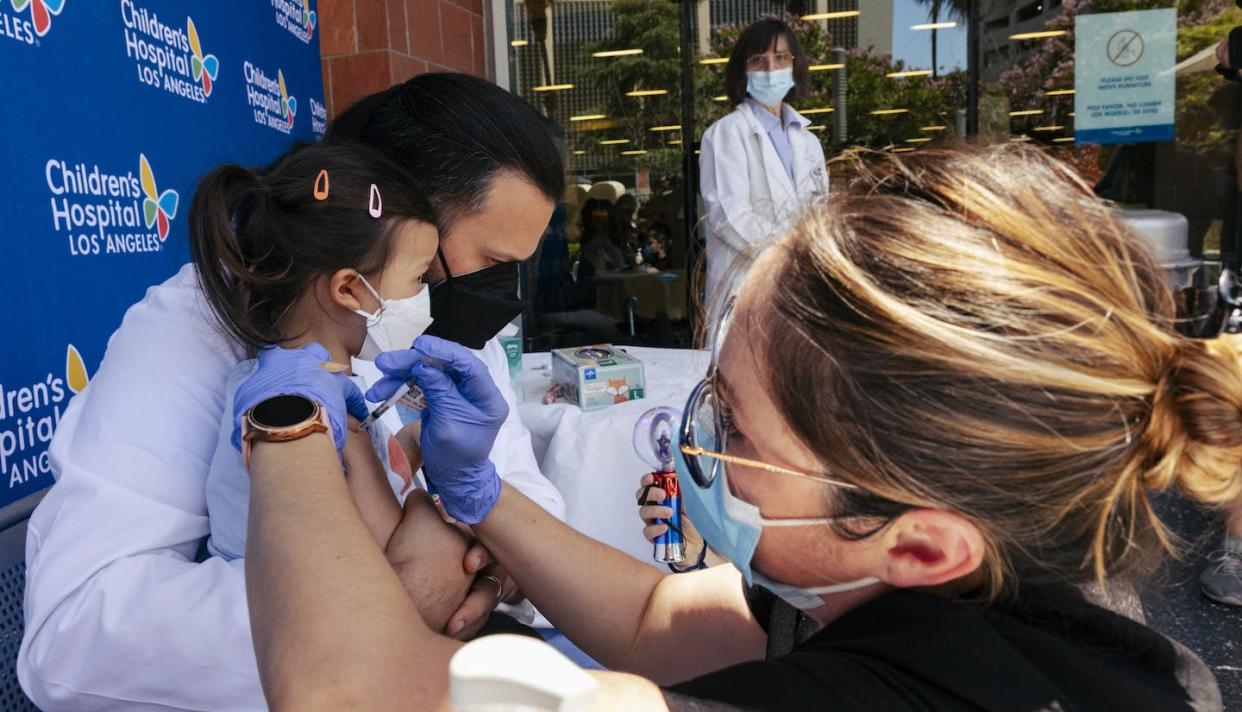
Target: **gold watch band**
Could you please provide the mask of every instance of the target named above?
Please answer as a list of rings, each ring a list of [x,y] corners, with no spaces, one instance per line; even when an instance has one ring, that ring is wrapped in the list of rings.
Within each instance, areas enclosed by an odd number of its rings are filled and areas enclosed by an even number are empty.
[[[312,414],[302,421],[289,426],[276,427],[263,424],[254,419],[253,415],[255,408],[248,410],[242,419],[242,433],[241,438],[243,460],[246,468],[249,469],[250,452],[255,441],[270,442],[286,442],[300,439],[315,433],[331,433],[331,428],[326,409],[313,400],[307,399],[314,407]]]

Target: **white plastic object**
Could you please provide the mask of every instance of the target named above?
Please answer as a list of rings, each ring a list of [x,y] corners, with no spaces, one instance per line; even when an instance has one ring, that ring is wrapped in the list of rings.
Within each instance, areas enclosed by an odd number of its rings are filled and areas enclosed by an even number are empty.
[[[1183,215],[1169,211],[1150,209],[1122,209],[1119,214],[1131,228],[1145,239],[1158,263],[1163,265],[1191,258],[1188,248],[1188,219]]]
[[[508,635],[494,635],[481,638],[464,645],[450,661],[450,702],[453,708],[462,712],[576,712],[588,710],[597,695],[598,684],[595,679],[546,642],[525,636]]]
[[[1196,268],[1202,266],[1202,260],[1192,257],[1188,248],[1189,223],[1185,215],[1168,211],[1151,209],[1123,209],[1118,212],[1127,225],[1144,239],[1157,263],[1165,271],[1166,281],[1172,289],[1188,286]]]
[[[600,181],[592,184],[587,194],[587,198],[605,200],[611,204],[615,204],[621,195],[625,194],[626,190],[623,184],[618,181]]]

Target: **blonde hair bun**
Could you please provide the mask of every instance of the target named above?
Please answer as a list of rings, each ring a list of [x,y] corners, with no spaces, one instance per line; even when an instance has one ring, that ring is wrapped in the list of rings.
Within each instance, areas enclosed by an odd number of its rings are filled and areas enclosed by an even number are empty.
[[[787,424],[829,470],[859,487],[834,494],[837,509],[887,522],[909,507],[943,508],[975,521],[990,543],[985,572],[987,597],[1005,596],[1021,581],[1083,583],[1141,570],[1174,544],[1152,507],[1148,492],[1176,486],[1195,499],[1218,505],[1242,494],[1242,364],[1219,353],[1226,345],[1189,342],[1174,331],[1174,301],[1146,245],[1070,166],[1027,146],[929,149],[902,155],[862,151],[842,159],[833,192],[788,233],[747,282],[749,336],[756,343],[766,384]],[[845,522],[837,533],[858,538],[871,535]]]

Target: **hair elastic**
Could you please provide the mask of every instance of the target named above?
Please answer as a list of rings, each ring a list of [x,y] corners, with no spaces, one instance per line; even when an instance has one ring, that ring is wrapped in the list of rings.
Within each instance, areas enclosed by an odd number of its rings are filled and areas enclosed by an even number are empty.
[[[382,199],[378,188],[376,184],[372,183],[370,187],[370,195],[368,208],[370,216],[377,219],[381,217],[382,211]]]
[[[329,195],[330,184],[329,175],[326,169],[321,169],[316,177],[313,189],[313,195],[316,200],[322,201],[327,199]]]

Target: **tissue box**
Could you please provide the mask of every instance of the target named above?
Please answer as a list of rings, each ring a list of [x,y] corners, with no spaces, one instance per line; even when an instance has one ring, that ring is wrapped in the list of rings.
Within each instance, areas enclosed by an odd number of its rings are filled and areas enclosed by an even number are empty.
[[[645,398],[645,382],[642,362],[630,355],[608,344],[590,346],[560,349],[552,351],[552,376],[554,384],[559,385],[565,399],[580,406],[585,411],[598,410],[614,404]]]

